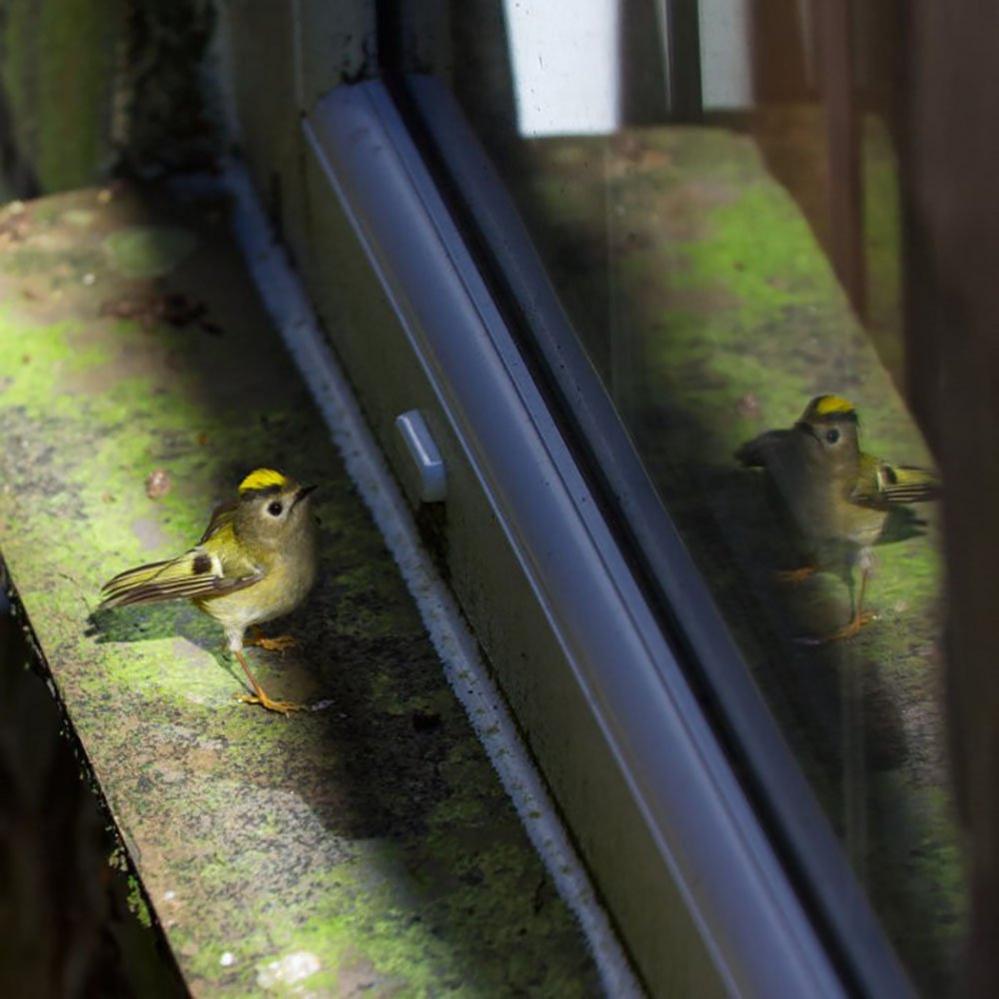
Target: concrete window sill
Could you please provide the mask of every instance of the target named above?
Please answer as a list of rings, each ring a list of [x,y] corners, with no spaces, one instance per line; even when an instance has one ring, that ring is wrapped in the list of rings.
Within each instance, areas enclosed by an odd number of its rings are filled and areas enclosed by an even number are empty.
[[[173,205],[155,191],[119,189],[56,196],[0,212],[0,550],[35,631],[54,685],[189,988],[196,994],[231,995],[282,987],[326,995],[587,995],[597,991],[597,975],[575,924],[557,895],[441,671],[405,588],[266,317],[231,241],[223,204]],[[314,505],[321,522],[322,576],[309,601],[289,622],[299,647],[286,654],[251,652],[258,675],[271,695],[309,702],[315,709],[287,719],[236,702],[241,685],[214,623],[184,603],[125,610],[94,625],[88,619],[102,581],[127,566],[178,552],[198,538],[210,510],[250,468],[269,465],[321,486]],[[166,492],[151,498],[146,477],[163,471]]]

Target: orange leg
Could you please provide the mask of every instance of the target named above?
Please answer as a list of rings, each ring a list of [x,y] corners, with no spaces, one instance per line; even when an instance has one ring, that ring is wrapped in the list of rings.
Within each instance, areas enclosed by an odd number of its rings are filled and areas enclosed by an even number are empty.
[[[292,635],[285,635],[270,637],[265,636],[258,626],[253,626],[250,635],[245,644],[252,645],[268,651],[277,651],[282,653],[297,645],[297,641]]]
[[[859,592],[851,619],[847,624],[827,635],[813,638],[798,639],[804,644],[816,645],[851,638],[858,634],[863,626],[876,619],[876,613],[863,610],[863,602],[870,570],[865,568],[862,572]]]
[[[266,709],[286,715],[292,711],[304,709],[304,705],[291,702],[271,699],[262,688],[251,672],[241,651],[234,650],[235,655],[240,663],[249,681],[254,693],[250,694],[239,695],[238,699],[248,704],[259,704]]]

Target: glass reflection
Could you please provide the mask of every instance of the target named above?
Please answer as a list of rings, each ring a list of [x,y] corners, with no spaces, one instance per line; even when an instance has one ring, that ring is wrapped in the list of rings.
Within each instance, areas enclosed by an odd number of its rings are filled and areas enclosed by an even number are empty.
[[[950,801],[940,691],[941,580],[934,464],[905,406],[900,297],[902,262],[897,141],[903,59],[895,0],[875,0],[861,8],[799,0],[702,0],[698,3],[606,0],[581,8],[565,0],[543,3],[466,0],[447,3],[435,29],[446,42],[431,68],[446,78],[514,196],[576,329],[740,645],[891,937],[920,988],[938,995],[952,983],[964,915],[964,896]]]

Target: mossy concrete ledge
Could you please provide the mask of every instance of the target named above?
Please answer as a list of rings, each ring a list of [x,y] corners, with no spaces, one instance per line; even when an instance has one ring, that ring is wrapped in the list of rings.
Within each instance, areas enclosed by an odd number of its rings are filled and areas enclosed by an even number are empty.
[[[50,669],[54,685],[190,990],[200,995],[299,994],[322,996],[582,996],[597,992],[597,976],[580,934],[542,867],[443,676],[411,601],[259,304],[229,238],[224,204],[169,204],[156,190],[120,189],[71,193],[0,211],[0,549]],[[272,465],[318,485],[322,570],[315,592],[289,623],[299,647],[285,655],[251,652],[259,677],[272,695],[311,703],[313,710],[287,718],[237,702],[241,679],[225,655],[217,625],[185,604],[133,609],[92,619],[100,583],[128,565],[171,555],[197,539],[211,508],[249,469]]]

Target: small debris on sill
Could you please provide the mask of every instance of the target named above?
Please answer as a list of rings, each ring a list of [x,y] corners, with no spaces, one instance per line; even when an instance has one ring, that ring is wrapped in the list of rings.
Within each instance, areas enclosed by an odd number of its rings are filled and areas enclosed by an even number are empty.
[[[168,472],[163,469],[156,469],[146,478],[145,485],[146,494],[149,499],[156,500],[166,495],[170,490],[172,483]]]

